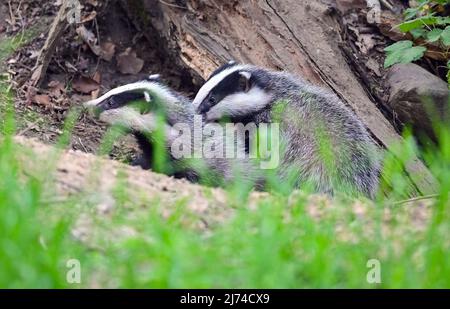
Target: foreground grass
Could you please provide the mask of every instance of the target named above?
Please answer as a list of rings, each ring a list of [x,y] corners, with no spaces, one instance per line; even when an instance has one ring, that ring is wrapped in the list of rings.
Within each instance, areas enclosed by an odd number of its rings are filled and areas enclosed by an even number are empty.
[[[0,287],[73,287],[210,288],[260,288],[353,287],[376,288],[450,287],[449,234],[448,202],[435,204],[430,212],[422,205],[407,205],[389,206],[380,202],[376,205],[350,201],[343,198],[331,202],[324,198],[299,194],[290,198],[274,195],[250,208],[246,204],[231,205],[234,216],[230,220],[206,230],[190,227],[189,223],[200,218],[186,216],[183,211],[185,204],[180,200],[177,210],[168,217],[161,214],[167,204],[154,201],[144,208],[131,208],[125,195],[116,195],[118,203],[112,212],[107,215],[98,212],[95,204],[81,195],[65,201],[51,202],[45,184],[35,175],[23,176],[26,172],[16,158],[27,152],[6,138],[0,144],[0,259]],[[381,269],[381,284],[370,284],[367,280],[368,260],[378,259]],[[76,264],[69,264],[74,259],[80,262],[81,283],[71,283],[71,272]]]
[[[450,134],[446,130],[441,133],[441,148],[423,153],[440,183],[439,197],[427,204],[393,204],[392,200],[405,198],[405,193],[392,189],[374,203],[353,201],[344,197],[338,197],[331,202],[327,198],[300,193],[288,196],[276,192],[249,208],[250,201],[236,202],[230,205],[231,219],[206,229],[195,227],[200,218],[186,213],[186,200],[180,200],[169,215],[164,215],[169,205],[156,197],[143,207],[132,205],[125,189],[127,183],[119,180],[114,191],[116,204],[112,211],[106,214],[99,212],[97,203],[85,194],[65,200],[54,200],[52,194],[54,185],[48,176],[48,162],[34,162],[32,152],[13,143],[14,121],[8,116],[0,146],[0,287],[60,288],[99,287],[160,288],[357,288],[450,288],[449,232],[450,228],[448,191],[449,193]],[[391,157],[387,156],[384,173],[391,178],[390,187],[402,187],[402,177]],[[407,159],[415,149],[412,139],[407,139],[396,155]],[[380,282],[372,283],[366,279],[379,262]],[[38,168],[33,172],[25,167],[24,161]],[[61,140],[61,146],[69,139],[66,134]]]
[[[450,130],[444,127],[439,129],[440,147],[420,151],[440,185],[437,198],[423,203],[394,205],[393,201],[408,198],[407,180],[402,172],[404,164],[418,151],[413,139],[407,136],[404,142],[385,157],[383,192],[375,203],[354,201],[343,197],[333,200],[301,193],[289,196],[283,193],[283,188],[251,207],[252,201],[241,200],[230,205],[231,219],[206,229],[195,227],[201,218],[185,213],[186,200],[179,200],[170,215],[164,214],[168,204],[156,197],[144,207],[130,206],[130,197],[123,193],[127,184],[118,180],[115,191],[116,206],[109,214],[98,212],[97,203],[90,196],[82,195],[65,200],[53,200],[54,184],[49,176],[49,162],[35,162],[34,154],[14,143],[12,137],[16,129],[13,116],[11,95],[4,82],[0,84],[1,115],[0,162],[0,288],[70,288],[93,287],[168,288],[335,288],[346,287],[379,288],[450,288],[449,234],[450,230],[449,194],[450,188]],[[371,283],[367,280],[375,266],[371,262],[379,262],[381,282]],[[69,122],[59,144],[64,146],[73,123]],[[230,196],[243,195],[238,184],[229,189]],[[36,167],[34,173],[25,167],[24,161]],[[0,59],[8,50],[4,47],[0,52]]]

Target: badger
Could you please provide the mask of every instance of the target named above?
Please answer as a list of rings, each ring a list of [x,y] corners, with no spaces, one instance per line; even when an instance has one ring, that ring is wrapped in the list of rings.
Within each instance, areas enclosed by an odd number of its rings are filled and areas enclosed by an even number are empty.
[[[195,112],[202,115],[206,123],[215,122],[230,122],[255,123],[258,127],[265,123],[280,123],[281,161],[275,172],[280,180],[291,180],[296,188],[304,183],[312,184],[316,191],[329,193],[344,190],[348,193],[367,196],[373,198],[377,190],[380,171],[380,150],[356,115],[334,95],[319,87],[308,84],[299,77],[286,72],[278,72],[252,65],[240,64],[232,61],[215,70],[198,92],[193,101]]]
[[[156,114],[158,110],[164,112],[167,117],[162,129],[166,138],[171,138],[174,132],[171,129],[171,124],[178,122],[191,122],[194,114],[191,102],[185,97],[180,94],[173,91],[167,87],[161,82],[160,75],[154,74],[143,80],[121,86],[113,89],[96,99],[84,103],[84,106],[92,111],[102,121],[111,125],[118,125],[134,135],[143,154],[133,162],[133,165],[138,165],[145,169],[149,169],[152,167],[154,144],[153,134],[157,128],[157,116]]]
[[[84,103],[85,107],[92,111],[96,117],[110,125],[117,125],[123,128],[128,132],[134,134],[143,153],[142,157],[134,163],[145,169],[151,169],[156,130],[162,130],[165,139],[164,144],[166,152],[169,156],[170,169],[174,170],[173,175],[179,178],[185,178],[193,182],[199,182],[215,186],[221,186],[231,182],[237,177],[236,171],[246,171],[243,180],[250,182],[256,181],[257,169],[249,158],[203,157],[205,156],[181,157],[173,154],[173,145],[183,145],[195,149],[194,131],[197,117],[197,125],[201,130],[205,129],[205,124],[201,116],[195,113],[191,100],[166,86],[161,80],[159,75],[154,74],[143,80],[120,86],[109,91],[98,98]],[[204,144],[212,145],[216,148],[226,148],[223,136],[219,134],[201,136],[200,146]],[[245,143],[236,141],[234,145],[238,152],[245,152]],[[221,124],[208,124],[208,131],[221,131]],[[180,129],[183,125],[186,129],[182,130],[191,132],[180,136]],[[163,122],[159,116],[163,114]]]

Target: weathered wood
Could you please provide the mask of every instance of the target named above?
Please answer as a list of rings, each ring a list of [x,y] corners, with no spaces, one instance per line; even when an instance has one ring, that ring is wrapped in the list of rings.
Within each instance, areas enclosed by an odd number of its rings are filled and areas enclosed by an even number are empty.
[[[50,29],[45,43],[40,52],[38,57],[31,77],[30,84],[31,86],[35,87],[39,86],[45,77],[46,72],[51,59],[61,37],[68,25],[67,15],[71,8],[68,0],[64,0],[62,3],[58,13],[54,20],[52,25]]]
[[[287,70],[302,76],[310,82],[331,89],[357,114],[380,144],[387,148],[402,140],[393,127],[377,108],[376,103],[372,102],[363,86],[352,71],[340,49],[339,23],[330,13],[329,6],[322,1],[307,0],[303,1],[289,0],[252,0],[246,1],[186,0],[186,7],[175,6],[155,0],[128,1],[123,0],[124,4],[132,11],[146,12],[149,17],[146,21],[144,32],[158,32],[167,50],[179,65],[189,68],[205,78],[218,66],[231,59],[277,69]],[[414,185],[421,194],[432,194],[435,190],[436,184],[430,172],[418,158],[414,158],[405,168]]]

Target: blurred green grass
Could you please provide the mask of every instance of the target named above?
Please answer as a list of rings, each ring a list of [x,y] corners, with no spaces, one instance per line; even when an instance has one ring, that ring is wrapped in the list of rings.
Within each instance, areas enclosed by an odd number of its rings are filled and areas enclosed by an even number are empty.
[[[41,25],[40,24],[26,30],[15,36],[10,37],[6,36],[0,36],[1,41],[0,42],[0,70],[4,69],[4,62],[13,52],[29,42],[34,38],[35,38],[38,33],[40,33],[39,29],[40,29]]]
[[[325,288],[361,287],[366,288],[441,288],[450,287],[448,199],[438,199],[432,208],[431,216],[417,220],[412,205],[393,206],[386,200],[380,200],[374,205],[355,202],[339,197],[333,203],[321,198],[312,199],[306,194],[291,198],[281,195],[274,195],[261,202],[252,210],[245,204],[233,205],[234,216],[230,220],[203,232],[185,223],[200,219],[194,216],[190,218],[184,213],[185,202],[180,201],[177,210],[167,218],[160,213],[167,205],[162,201],[154,201],[145,208],[130,208],[124,182],[119,181],[114,191],[117,204],[111,215],[99,215],[94,204],[83,196],[56,202],[49,201],[48,186],[35,174],[27,176],[17,157],[27,150],[16,146],[7,135],[2,139],[0,150],[0,286],[4,288],[17,287],[40,288],[117,287],[144,288]],[[82,284],[71,284],[66,281],[67,261],[74,258],[80,261]],[[381,284],[369,284],[365,278],[369,269],[365,266],[369,259],[378,259],[381,264]],[[86,242],[74,237],[74,230],[80,229],[80,221],[88,221],[86,233],[94,235]],[[132,229],[132,233],[122,232]]]
[[[440,130],[440,146],[421,153],[440,184],[439,195],[431,207],[428,216],[419,214],[425,207],[411,204],[393,205],[392,201],[407,198],[401,183],[406,182],[400,165],[389,161],[399,156],[407,160],[418,150],[411,136],[405,136],[404,143],[392,157],[387,155],[385,161],[385,178],[393,180],[374,204],[338,197],[333,202],[303,193],[295,197],[275,192],[255,207],[249,207],[245,196],[230,207],[234,213],[231,219],[206,231],[191,227],[200,218],[188,216],[184,211],[187,201],[180,200],[176,210],[167,218],[161,214],[166,206],[165,202],[156,200],[150,203],[151,207],[132,208],[126,192],[127,181],[118,181],[114,190],[116,205],[112,215],[99,215],[94,202],[81,195],[66,200],[51,202],[53,182],[45,174],[52,170],[45,164],[35,162],[27,149],[14,143],[14,114],[12,110],[7,114],[0,147],[0,287],[57,288],[101,287],[162,288],[325,288],[361,287],[366,288],[450,288],[449,232],[450,146],[450,132],[449,128]],[[80,261],[82,284],[70,284],[66,279],[67,271],[66,262],[74,258]],[[378,259],[381,264],[381,284],[369,284],[365,278],[370,269],[365,265],[369,259]],[[88,233],[94,235],[87,244],[72,235],[82,220],[89,221]],[[67,142],[76,112],[67,124],[59,145],[64,146]],[[31,172],[23,165],[24,155],[28,163],[35,166],[42,165],[41,172]],[[240,189],[238,184],[229,188],[230,197]],[[132,233],[120,232],[132,229]]]
[[[0,97],[2,101],[0,151],[0,288],[73,288],[96,287],[147,288],[450,288],[450,219],[450,129],[446,123],[438,127],[439,145],[420,150],[410,133],[405,133],[404,142],[387,153],[384,162],[382,192],[374,203],[356,201],[340,195],[331,203],[326,199],[303,192],[292,196],[285,194],[289,189],[281,186],[269,197],[258,202],[255,207],[249,207],[248,195],[239,183],[227,188],[229,196],[240,196],[230,208],[233,213],[232,218],[205,231],[194,227],[199,217],[187,215],[185,199],[180,199],[171,215],[162,215],[167,205],[160,199],[149,201],[150,207],[131,207],[125,181],[118,181],[114,190],[116,206],[110,215],[97,212],[95,200],[83,195],[75,196],[66,200],[52,200],[55,185],[48,175],[55,157],[43,162],[34,162],[29,150],[14,143],[13,137],[16,130],[11,92],[6,81],[0,84]],[[402,168],[413,154],[423,158],[440,184],[437,199],[426,201],[431,204],[429,209],[422,205],[392,203],[408,197],[407,181]],[[372,259],[379,259],[381,267],[381,284],[369,284],[366,278],[368,271],[367,262]],[[71,284],[66,277],[71,268],[66,265],[73,258],[81,262],[81,284]],[[77,113],[72,113],[68,120],[58,146],[67,145]],[[87,242],[79,238],[81,224],[91,236]],[[36,171],[30,172],[23,163],[24,161],[36,167]]]

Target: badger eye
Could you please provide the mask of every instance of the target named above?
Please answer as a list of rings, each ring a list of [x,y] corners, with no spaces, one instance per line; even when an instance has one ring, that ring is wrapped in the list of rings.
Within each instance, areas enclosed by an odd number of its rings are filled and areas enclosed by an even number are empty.
[[[218,103],[216,101],[216,98],[213,96],[211,96],[210,99],[210,103],[214,105],[214,104]]]

